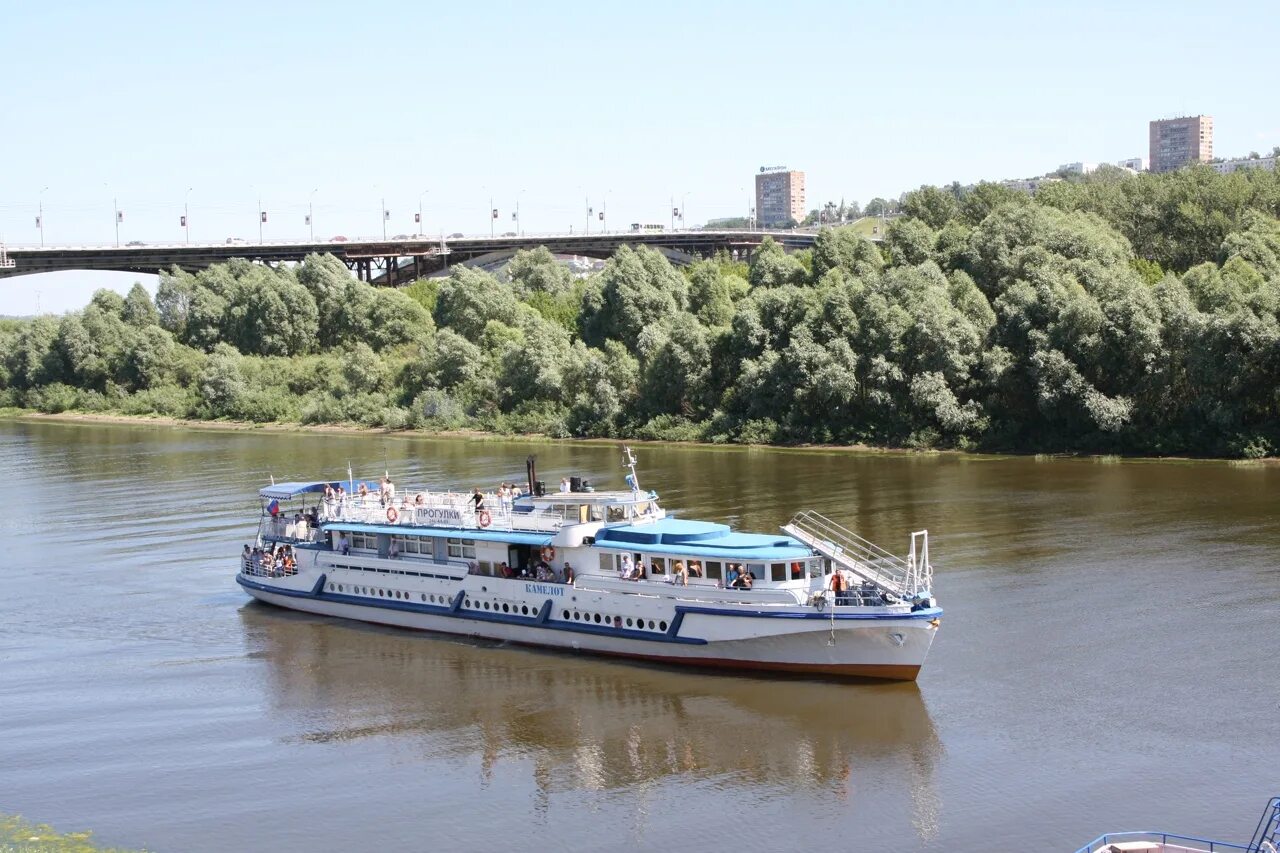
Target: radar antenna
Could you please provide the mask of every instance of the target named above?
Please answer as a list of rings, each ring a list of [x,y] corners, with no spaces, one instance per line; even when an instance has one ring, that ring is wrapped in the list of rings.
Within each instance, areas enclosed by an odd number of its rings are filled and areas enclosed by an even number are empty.
[[[629,446],[624,447],[625,460],[624,467],[631,471],[626,478],[626,482],[634,492],[639,492],[640,490],[636,473],[636,460]]]

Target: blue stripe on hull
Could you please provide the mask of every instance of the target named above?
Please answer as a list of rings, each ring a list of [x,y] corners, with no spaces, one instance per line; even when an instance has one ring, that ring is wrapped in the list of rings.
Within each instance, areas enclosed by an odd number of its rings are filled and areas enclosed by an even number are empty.
[[[515,616],[491,612],[459,609],[466,591],[459,590],[452,604],[448,605],[421,604],[404,600],[371,599],[337,593],[281,589],[252,581],[238,574],[235,580],[244,587],[282,596],[418,613],[469,620],[510,624],[544,629],[648,641],[659,643],[672,643],[692,645],[707,645],[706,639],[674,636],[672,631],[660,633],[621,628],[550,621],[550,598],[542,605],[547,617],[537,613],[531,616]]]

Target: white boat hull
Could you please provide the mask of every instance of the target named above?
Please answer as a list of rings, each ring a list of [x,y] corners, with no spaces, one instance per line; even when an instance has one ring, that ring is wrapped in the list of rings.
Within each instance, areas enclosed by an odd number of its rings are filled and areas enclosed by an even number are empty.
[[[313,570],[282,578],[237,576],[244,589],[257,600],[294,610],[418,630],[484,638],[514,643],[677,664],[748,671],[808,673],[821,676],[915,680],[939,625],[934,611],[886,612],[873,608],[838,608],[839,614],[806,607],[779,608],[739,602],[732,605],[682,598],[667,585],[654,584],[650,594],[630,594],[474,576],[453,580],[418,580],[414,589],[381,590],[351,594],[369,587],[349,585],[340,570],[325,575]]]

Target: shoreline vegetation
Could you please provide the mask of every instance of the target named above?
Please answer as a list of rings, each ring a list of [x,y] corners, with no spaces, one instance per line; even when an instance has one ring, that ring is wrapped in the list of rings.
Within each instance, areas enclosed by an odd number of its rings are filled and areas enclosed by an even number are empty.
[[[92,837],[92,832],[59,832],[49,825],[32,823],[17,815],[0,815],[0,853],[97,853],[131,853],[123,848],[109,848],[97,846]],[[133,853],[144,853],[144,851],[133,851]]]
[[[753,448],[790,452],[844,453],[874,456],[950,455],[970,459],[1003,459],[1029,456],[1058,459],[1087,459],[1100,462],[1193,462],[1271,465],[1280,463],[1280,458],[1272,457],[1242,460],[1222,457],[1148,456],[1075,452],[1050,453],[1038,452],[985,452],[947,448],[900,448],[865,445],[808,444],[772,445],[719,444],[708,442],[613,438],[562,438],[533,433],[503,434],[478,430],[459,430],[445,431],[360,425],[351,423],[307,424],[295,422],[263,422],[187,419],[156,415],[130,415],[76,412],[44,413],[18,408],[0,409],[0,419],[34,423],[82,424],[112,426],[141,426],[231,432],[264,432],[276,434],[301,434],[370,435],[427,439],[462,439],[472,441],[520,441],[555,444],[608,445],[672,445],[692,448],[746,450]]]
[[[125,296],[101,289],[79,313],[0,322],[0,408],[211,425],[232,422],[378,429],[440,435],[490,435],[829,448],[1260,459],[1280,452],[1280,174],[1251,169],[1221,176],[1206,166],[1156,176],[1106,168],[1045,186],[1033,198],[995,184],[922,188],[909,194],[879,245],[848,227],[820,230],[814,249],[789,255],[769,240],[747,259],[719,255],[677,269],[657,250],[623,247],[598,272],[577,278],[544,248],[519,253],[494,274],[463,267],[397,290],[356,282],[341,261],[324,254],[278,269],[237,259],[197,273],[162,271],[155,300],[138,284]]]

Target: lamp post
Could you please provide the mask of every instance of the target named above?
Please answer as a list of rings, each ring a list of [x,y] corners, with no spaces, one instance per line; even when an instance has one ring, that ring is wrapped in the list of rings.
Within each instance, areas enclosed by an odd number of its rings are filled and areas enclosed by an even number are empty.
[[[189,187],[184,196],[184,212],[181,223],[184,229],[185,235],[185,242],[189,245],[189,195],[193,188]]]
[[[493,200],[491,195],[489,201],[489,207],[490,214],[489,216],[490,222],[491,240],[494,236],[495,224],[498,214],[497,209],[493,207]]]
[[[588,197],[583,201],[586,208],[586,223],[585,234],[589,236],[591,219],[594,212],[591,206]]]
[[[113,202],[115,225],[115,246],[119,248],[119,226],[123,219],[123,211],[120,210],[117,197],[113,197]]]
[[[306,217],[306,223],[309,228],[309,239],[314,244],[314,222],[313,199],[316,192],[318,192],[318,188],[314,188],[309,195],[308,206],[308,213]]]
[[[48,190],[49,186],[45,186],[40,192],[38,200],[38,214],[36,218],[36,225],[40,234],[40,246],[44,248],[44,240],[42,198],[44,192]]]
[[[422,199],[430,190],[425,190],[419,195],[418,204],[418,215],[417,219],[418,229],[417,229],[419,238],[423,236],[423,208]]]
[[[384,242],[387,238],[387,231],[386,224],[389,218],[389,213],[386,207],[385,198],[381,198],[382,218],[382,235]]]

